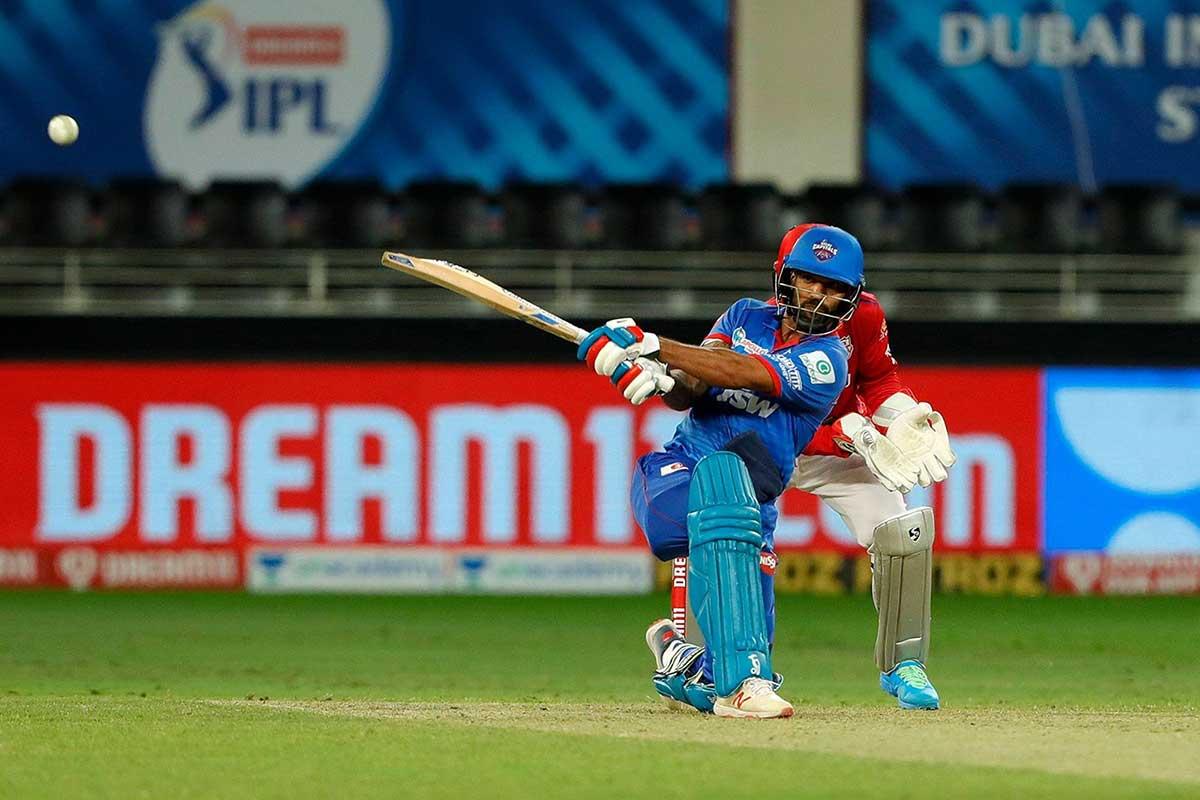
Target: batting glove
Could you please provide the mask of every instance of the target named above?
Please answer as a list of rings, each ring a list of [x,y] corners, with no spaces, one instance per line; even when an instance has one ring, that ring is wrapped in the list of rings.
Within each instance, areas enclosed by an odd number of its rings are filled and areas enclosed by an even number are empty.
[[[919,466],[906,456],[897,445],[874,427],[871,422],[858,413],[850,413],[838,419],[833,425],[833,438],[835,443],[847,451],[860,455],[872,473],[887,490],[905,493],[911,490],[918,480],[920,472]]]
[[[675,381],[668,373],[666,365],[656,360],[644,358],[637,358],[632,365],[622,364],[613,376],[614,382],[625,398],[635,405],[639,405],[651,397],[664,395],[674,389]],[[623,372],[620,367],[628,367]]]
[[[577,358],[588,363],[599,375],[613,376],[624,362],[633,362],[642,357],[653,359],[660,349],[658,337],[651,333],[643,332],[630,317],[611,320],[590,332],[580,344],[577,351]]]

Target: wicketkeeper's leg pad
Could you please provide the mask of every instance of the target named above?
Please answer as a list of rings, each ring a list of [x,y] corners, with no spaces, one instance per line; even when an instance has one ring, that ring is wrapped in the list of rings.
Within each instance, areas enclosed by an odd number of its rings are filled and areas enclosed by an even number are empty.
[[[875,654],[877,665],[882,672],[890,672],[901,660],[914,659],[926,664],[929,649],[932,564],[932,549],[934,537],[934,521],[932,508],[919,507],[902,514],[889,518],[875,528],[871,552],[873,559],[873,586],[879,617]]]
[[[700,460],[695,466],[689,492],[689,510],[687,521],[689,540],[689,599],[709,651],[717,696],[732,695],[747,677],[773,677],[758,560],[763,543],[760,509],[747,468],[737,455],[720,450]]]

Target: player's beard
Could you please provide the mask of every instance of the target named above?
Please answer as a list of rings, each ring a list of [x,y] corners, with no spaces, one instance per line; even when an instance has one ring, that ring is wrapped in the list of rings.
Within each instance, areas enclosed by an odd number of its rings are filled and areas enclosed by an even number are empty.
[[[826,318],[817,316],[818,311],[825,311],[824,306],[833,304],[828,303],[826,295],[807,297],[798,303],[795,308],[789,316],[789,320],[796,331],[802,334],[809,334],[825,327]]]
[[[824,302],[824,297],[819,300],[814,300],[809,302],[801,303],[797,309],[795,315],[795,320],[800,331],[811,331],[817,319],[816,312],[821,309]]]

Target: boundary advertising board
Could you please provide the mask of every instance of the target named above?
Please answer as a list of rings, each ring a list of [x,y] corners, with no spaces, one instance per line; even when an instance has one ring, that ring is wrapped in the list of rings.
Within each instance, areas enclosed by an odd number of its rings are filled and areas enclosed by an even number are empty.
[[[679,417],[657,402],[631,408],[593,375],[574,366],[70,363],[0,365],[6,443],[0,461],[0,585],[59,585],[85,588],[234,587],[245,584],[260,552],[332,548],[324,555],[347,570],[359,556],[337,563],[343,551],[378,548],[459,552],[458,570],[473,553],[485,554],[499,570],[507,550],[536,556],[521,566],[544,591],[562,591],[539,553],[641,553],[644,544],[631,516],[627,492],[632,461],[669,438]],[[910,504],[930,502],[938,517],[939,587],[949,590],[1028,592],[1037,557],[1049,554],[1052,587],[1064,591],[1190,591],[1197,541],[1200,500],[1187,464],[1167,470],[1140,463],[1162,447],[1106,447],[1102,434],[1147,418],[1170,419],[1174,437],[1197,436],[1196,370],[913,368],[903,374],[918,395],[934,399],[949,421],[960,461],[945,484],[909,496]],[[840,575],[844,588],[859,589],[861,551],[835,516],[809,496],[785,494],[776,544],[782,560],[781,587],[815,591]],[[1090,509],[1094,521],[1074,526],[1080,493],[1113,498]],[[462,589],[460,577],[438,579],[435,591]],[[1110,474],[1144,476],[1134,485],[1113,485]],[[479,583],[480,590],[513,591],[490,579]],[[629,571],[622,592],[646,584]],[[1104,458],[1133,459],[1113,473]],[[1082,554],[1103,551],[1108,561],[1088,561]],[[1153,544],[1159,560],[1144,558]]]

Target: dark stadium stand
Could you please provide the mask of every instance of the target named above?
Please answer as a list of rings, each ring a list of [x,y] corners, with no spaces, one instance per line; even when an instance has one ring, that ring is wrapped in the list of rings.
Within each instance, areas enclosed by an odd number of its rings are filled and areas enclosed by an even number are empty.
[[[469,182],[424,182],[390,193],[374,182],[318,182],[290,195],[274,182],[218,181],[195,197],[171,181],[124,180],[95,191],[82,183],[32,179],[12,183],[4,193],[0,263],[0,315],[286,316],[435,318],[482,314],[481,309],[431,286],[380,271],[375,265],[381,248],[408,249],[462,263],[565,315],[602,318],[610,309],[659,319],[712,320],[735,294],[762,295],[778,236],[787,226],[807,220],[840,223],[859,234],[869,254],[868,285],[897,321],[1178,323],[1200,319],[1200,273],[1188,248],[1181,197],[1168,187],[1111,185],[1093,199],[1066,185],[1013,185],[993,198],[972,185],[912,186],[897,199],[865,186],[814,185],[803,195],[787,197],[768,184],[712,185],[693,195],[671,184],[614,184],[595,194],[571,184],[512,183],[496,196]]]

